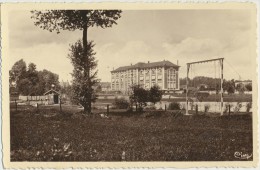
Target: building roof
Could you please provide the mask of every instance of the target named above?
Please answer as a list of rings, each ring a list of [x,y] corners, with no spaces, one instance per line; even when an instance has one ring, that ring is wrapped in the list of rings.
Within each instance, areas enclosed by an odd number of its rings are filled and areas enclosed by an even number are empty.
[[[123,66],[116,69],[110,72],[116,72],[123,71],[131,69],[135,69],[139,68],[141,69],[146,68],[161,67],[172,67],[177,68],[181,67],[177,65],[172,63],[173,62],[171,62],[167,60],[163,60],[165,61],[153,62],[150,63],[149,61],[148,63],[138,62],[137,64],[129,66]]]
[[[60,95],[60,93],[52,89],[44,93],[44,95],[51,94],[56,94]]]

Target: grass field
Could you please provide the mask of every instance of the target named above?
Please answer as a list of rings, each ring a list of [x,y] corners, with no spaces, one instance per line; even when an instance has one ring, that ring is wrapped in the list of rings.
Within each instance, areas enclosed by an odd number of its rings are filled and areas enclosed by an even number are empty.
[[[213,117],[205,116],[184,116],[171,111],[165,112],[153,111],[140,114],[127,114],[121,110],[110,114],[108,118],[103,118],[96,113],[91,116],[81,114],[76,107],[65,107],[62,114],[54,107],[41,107],[37,112],[35,108],[27,106],[19,106],[18,111],[11,108],[11,160],[14,161],[237,161],[238,159],[234,157],[234,152],[241,152],[251,154],[253,150],[252,141],[252,119],[250,115]]]

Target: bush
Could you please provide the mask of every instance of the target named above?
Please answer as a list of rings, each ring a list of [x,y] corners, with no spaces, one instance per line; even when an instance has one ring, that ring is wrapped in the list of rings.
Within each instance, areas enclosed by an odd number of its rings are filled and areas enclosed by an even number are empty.
[[[169,104],[168,109],[171,110],[181,110],[180,105],[178,102],[173,102]]]
[[[249,112],[250,112],[250,110],[252,107],[252,102],[248,102],[246,105],[246,111]]]
[[[234,109],[235,114],[236,113],[240,112],[240,110],[242,107],[242,103],[241,102],[237,102],[237,104]]]
[[[127,109],[129,107],[129,103],[126,99],[122,97],[122,98],[117,99],[119,98],[115,98],[115,100],[114,104],[117,109]]]
[[[148,106],[150,107],[145,107],[145,109],[143,110],[148,111],[152,111],[156,110],[156,107],[154,106]]]
[[[210,107],[210,105],[209,104],[205,104],[204,107],[204,111],[205,113],[209,111]]]

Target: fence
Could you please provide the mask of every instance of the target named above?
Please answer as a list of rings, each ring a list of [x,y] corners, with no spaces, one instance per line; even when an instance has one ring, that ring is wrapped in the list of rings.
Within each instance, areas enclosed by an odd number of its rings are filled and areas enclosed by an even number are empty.
[[[33,106],[37,108],[37,112],[38,111],[40,106],[42,105],[43,106],[54,106],[52,102],[51,104],[48,99],[37,98],[37,101],[36,98],[33,98],[36,100],[27,100],[29,101],[17,100],[15,99],[14,101],[10,101],[10,107],[14,107],[17,112],[19,106],[20,107],[22,108],[24,106]],[[62,111],[62,104],[60,99],[59,104],[59,110]],[[55,106],[57,106],[56,104]]]
[[[13,110],[15,108],[16,111],[19,110],[19,105],[22,110],[22,105],[27,106],[34,106],[38,110],[42,108],[43,109],[44,109],[43,105],[49,106],[51,107],[53,106],[61,112],[65,109],[65,110],[72,107],[76,108],[76,106],[79,110],[79,108],[83,110],[83,107],[78,106],[74,105],[70,105],[62,104],[62,102],[59,103],[59,105],[49,105],[48,100],[36,100],[34,101],[30,100],[26,101],[17,100],[10,102],[12,106]],[[144,111],[169,111],[178,110],[182,111],[186,110],[186,103],[184,102],[172,102],[162,101],[155,104],[148,103],[148,106],[144,108]],[[134,112],[139,112],[143,109],[139,109],[137,105],[123,109],[121,109],[117,107],[113,103],[109,102],[103,102],[99,103],[99,102],[92,105],[93,107],[93,112],[105,112],[108,114],[114,112],[125,112],[129,109],[133,111]],[[211,113],[216,113],[216,111],[218,111],[220,106],[214,102],[200,102],[196,103],[189,103],[188,108],[191,113],[206,113],[204,112]],[[249,112],[253,109],[249,106],[250,102],[225,102],[224,105],[224,113],[228,114],[233,113],[245,112]],[[175,104],[175,106],[178,105],[178,107],[170,107],[170,104]],[[36,98],[39,99],[41,98]]]
[[[19,100],[28,101],[36,101],[45,100],[46,98],[46,96],[19,96]]]

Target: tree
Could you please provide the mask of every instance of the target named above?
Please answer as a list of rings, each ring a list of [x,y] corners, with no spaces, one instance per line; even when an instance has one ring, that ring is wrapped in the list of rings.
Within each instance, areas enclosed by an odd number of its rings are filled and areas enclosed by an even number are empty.
[[[88,41],[87,34],[88,28],[96,26],[101,28],[112,27],[112,25],[117,24],[116,22],[121,16],[121,10],[47,10],[43,12],[41,11],[32,11],[32,18],[36,20],[34,24],[39,27],[50,31],[50,32],[55,31],[60,34],[60,30],[67,30],[71,31],[78,30],[83,30],[82,44],[83,42],[83,55],[87,56],[87,52]],[[91,113],[91,103],[92,97],[91,82],[86,82],[85,86],[86,85],[90,91],[86,93],[88,93],[87,99],[89,104],[88,108],[88,112]],[[85,74],[89,81],[90,79],[90,68],[84,68],[86,69]],[[88,56],[86,58],[87,62],[89,62]]]
[[[155,103],[160,101],[162,98],[162,96],[163,92],[161,91],[159,86],[155,85],[154,87],[153,85],[150,89],[148,99],[149,97],[149,101],[155,104]]]
[[[15,87],[19,88],[20,84],[19,85],[19,81],[25,77],[26,77],[26,64],[23,59],[22,59],[18,61],[14,64],[9,72],[9,79],[10,87],[13,83],[15,86]]]
[[[26,76],[29,81],[29,84],[27,86],[30,90],[30,95],[38,95],[38,84],[39,82],[38,73],[36,69],[36,65],[34,63],[30,63],[28,66],[28,68]]]
[[[26,95],[42,95],[47,91],[51,89],[51,85],[54,84],[55,86],[55,90],[59,90],[60,87],[59,82],[59,77],[58,75],[47,70],[39,71],[36,70],[36,66],[34,63],[30,63],[26,69],[26,64],[23,60],[19,60],[14,64],[12,68],[9,72],[10,73],[9,78],[10,82],[10,86],[14,86],[12,85],[15,84],[15,90],[16,92],[17,90],[18,94]]]
[[[72,85],[67,81],[68,82],[63,82],[63,80],[60,84],[60,93],[61,93],[63,97],[62,100],[64,102],[69,102],[73,104],[77,104],[77,101],[74,100],[73,97]]]
[[[252,84],[250,83],[246,84],[245,86],[247,90],[248,91],[252,91]]]
[[[141,112],[143,109],[143,107],[147,105],[148,99],[149,91],[146,90],[139,85],[134,85],[130,88],[132,89],[132,94],[130,96],[130,101],[132,104],[136,104]]]
[[[21,79],[19,82],[19,86],[17,86],[18,93],[22,95],[26,95],[26,96],[31,94],[31,90],[30,87],[32,86],[30,80],[27,78],[23,78],[25,79]]]
[[[98,83],[97,76],[97,71],[95,70],[97,66],[97,62],[95,59],[94,55],[96,54],[93,49],[94,45],[93,42],[88,42],[87,47],[86,46],[87,52],[85,56],[82,42],[79,40],[73,45],[72,46],[71,44],[69,57],[74,67],[72,75],[73,77],[72,83],[72,87],[74,95],[74,99],[84,107],[84,112],[88,112],[91,110],[91,106],[90,102],[95,102],[96,98],[94,91],[92,87]],[[91,72],[90,76],[88,73],[89,69]],[[91,96],[90,100],[89,101],[89,96]]]
[[[45,69],[43,71],[39,71],[38,74],[39,81],[37,90],[37,94],[41,95],[52,88],[52,85],[55,85],[55,89],[53,90],[59,91],[60,89],[59,75],[56,74],[51,72],[52,71],[49,71]]]
[[[238,83],[240,84],[237,84],[236,89],[240,94],[243,94],[246,89],[244,85],[242,83]]]
[[[228,92],[228,94],[233,94],[235,91],[235,83],[233,79],[230,81],[228,81],[224,80],[223,85],[223,90]]]

